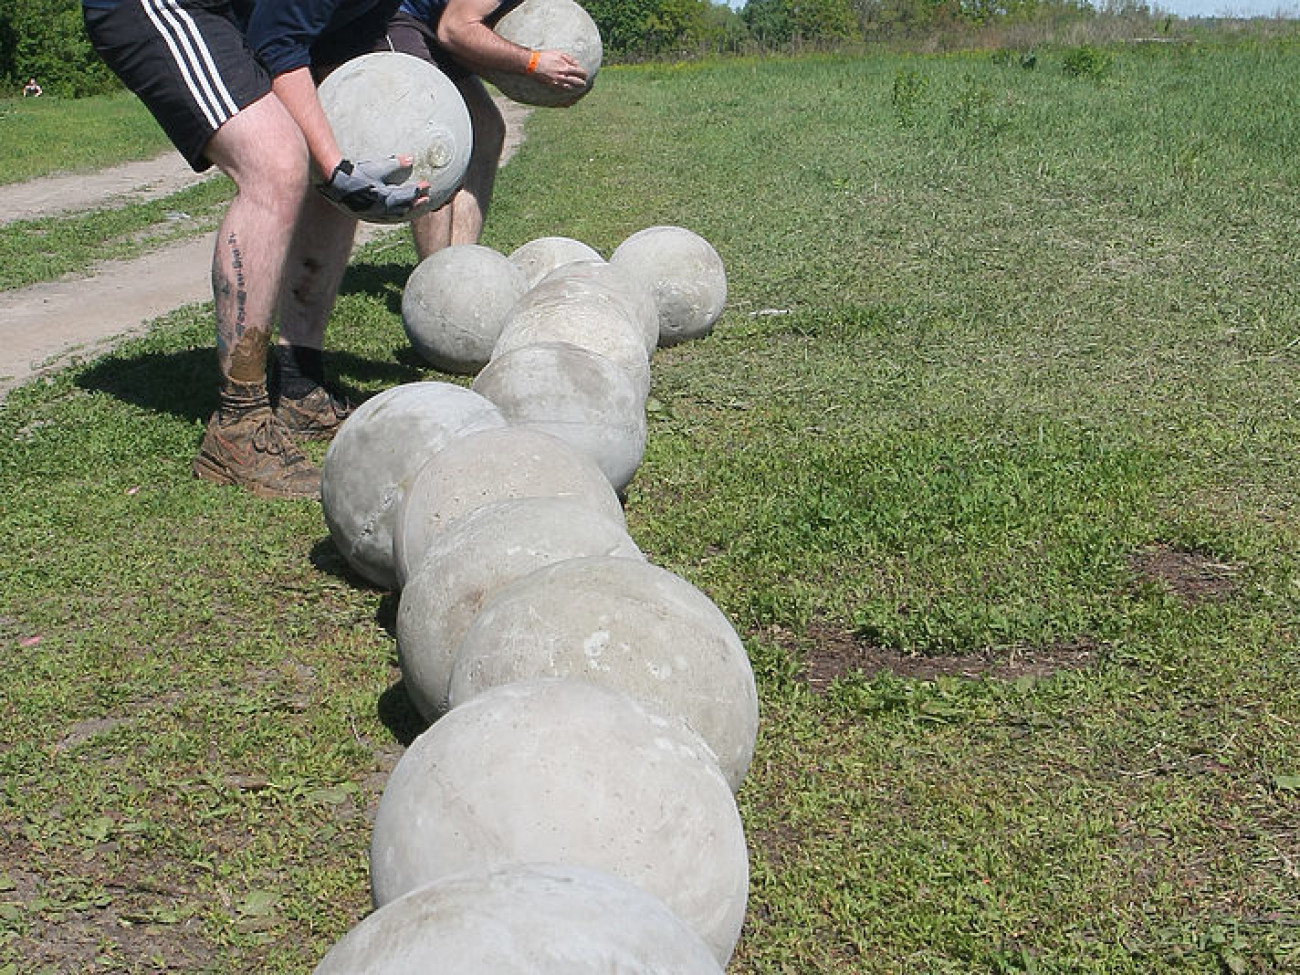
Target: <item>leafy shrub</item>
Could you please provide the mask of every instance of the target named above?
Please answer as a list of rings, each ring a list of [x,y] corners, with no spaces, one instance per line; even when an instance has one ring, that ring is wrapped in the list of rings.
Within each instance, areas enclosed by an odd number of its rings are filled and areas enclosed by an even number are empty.
[[[115,78],[91,48],[82,23],[81,7],[78,0],[5,0],[0,16],[0,75],[10,87],[21,86],[30,76],[37,79],[47,94],[71,97],[108,92],[119,87]]]
[[[613,54],[652,55],[675,51],[685,47],[697,47],[709,31],[709,0],[583,0],[583,5],[597,25],[606,51]]]
[[[993,136],[1007,128],[1009,121],[1004,110],[997,106],[993,92],[968,75],[964,80],[964,84],[949,110],[949,120],[953,128],[961,131],[971,138],[983,138]]]
[[[778,45],[798,41],[828,40],[833,41],[854,40],[860,37],[858,15],[850,0],[749,0],[741,12],[753,36],[763,44]]]
[[[914,128],[918,122],[925,90],[928,84],[928,78],[915,70],[901,69],[896,73],[893,83],[891,100],[895,117],[902,128]]]
[[[1067,75],[1095,81],[1105,80],[1112,72],[1115,57],[1111,52],[1089,45],[1083,45],[1066,52],[1063,61],[1063,69]]]

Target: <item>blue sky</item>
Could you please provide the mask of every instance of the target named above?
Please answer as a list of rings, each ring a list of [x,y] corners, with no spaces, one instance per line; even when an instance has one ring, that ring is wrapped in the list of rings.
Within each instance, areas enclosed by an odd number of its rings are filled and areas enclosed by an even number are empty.
[[[1300,0],[1149,0],[1153,5],[1164,11],[1183,17],[1215,17],[1219,16],[1272,17],[1279,13],[1289,17],[1300,17]],[[746,0],[722,0],[732,7],[738,9],[744,6]]]
[[[1295,17],[1300,6],[1299,0],[1153,0],[1152,5],[1158,7],[1162,10],[1184,17],[1204,16],[1209,17],[1228,15],[1235,16],[1257,16],[1272,17],[1280,12],[1291,17]]]

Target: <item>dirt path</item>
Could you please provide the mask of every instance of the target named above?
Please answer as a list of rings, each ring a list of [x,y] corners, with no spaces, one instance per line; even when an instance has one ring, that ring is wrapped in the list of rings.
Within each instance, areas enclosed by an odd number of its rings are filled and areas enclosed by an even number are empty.
[[[11,222],[55,215],[114,203],[125,205],[171,194],[202,181],[215,173],[195,174],[176,152],[170,151],[154,159],[137,161],[88,174],[61,174],[27,182],[0,186],[0,226]]]
[[[109,350],[121,338],[142,333],[152,320],[185,305],[210,299],[210,269],[213,241],[211,234],[128,261],[110,261],[91,267],[86,275],[0,293],[0,400],[12,389],[40,375]],[[0,223],[165,196],[201,180],[173,151],[157,158],[84,175],[58,176],[0,187]],[[503,99],[497,101],[507,122],[507,136],[502,165],[513,155],[522,139],[522,125],[529,109]],[[363,224],[358,243],[398,229]]]

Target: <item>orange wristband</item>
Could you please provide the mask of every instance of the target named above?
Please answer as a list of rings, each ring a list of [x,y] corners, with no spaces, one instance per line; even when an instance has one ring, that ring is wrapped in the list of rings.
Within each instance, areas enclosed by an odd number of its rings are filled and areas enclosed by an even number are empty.
[[[540,52],[536,50],[532,50],[528,61],[525,73],[530,74],[534,72],[538,65],[540,58]]]

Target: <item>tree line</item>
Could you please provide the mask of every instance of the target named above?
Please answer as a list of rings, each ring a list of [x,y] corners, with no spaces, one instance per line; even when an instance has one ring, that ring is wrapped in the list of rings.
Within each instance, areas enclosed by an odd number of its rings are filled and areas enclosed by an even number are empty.
[[[607,61],[688,56],[706,52],[735,52],[785,49],[790,47],[915,39],[936,32],[1042,22],[1057,25],[1065,21],[1114,16],[1151,20],[1162,15],[1141,0],[1110,0],[1100,9],[1083,0],[747,0],[738,8],[706,0],[580,0],[600,28]],[[6,95],[19,93],[28,78],[35,77],[47,93],[70,98],[114,90],[118,84],[91,49],[82,26],[80,0],[5,0],[0,9],[0,82]]]

